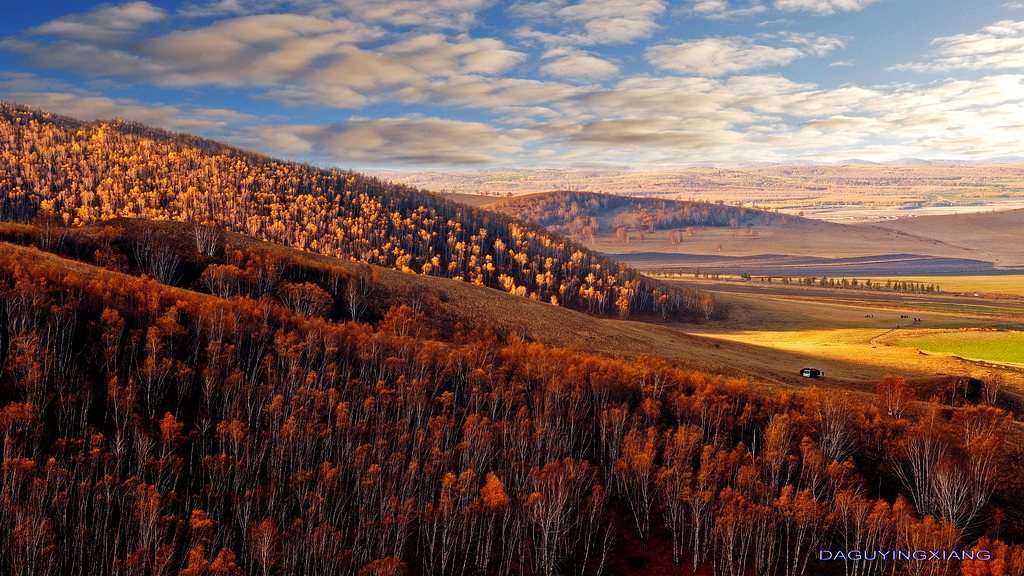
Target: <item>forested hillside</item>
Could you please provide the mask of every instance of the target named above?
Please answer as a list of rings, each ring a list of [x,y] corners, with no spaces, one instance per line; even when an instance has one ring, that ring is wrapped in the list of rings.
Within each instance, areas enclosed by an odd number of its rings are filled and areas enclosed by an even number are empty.
[[[674,200],[567,191],[553,192],[527,195],[490,203],[488,207],[521,219],[539,223],[551,230],[575,238],[584,240],[600,234],[659,230],[690,227],[738,227],[777,223],[796,218],[787,215],[718,203]]]
[[[406,271],[458,279],[600,315],[654,315],[686,319],[700,315],[695,296],[668,287],[534,225],[494,213],[453,203],[433,194],[347,172],[278,161],[186,135],[174,134],[124,122],[85,123],[12,105],[0,104],[0,219],[24,222],[46,217],[72,227],[118,217],[176,220],[220,224],[231,230],[287,246]]]
[[[964,391],[920,403],[897,376],[881,381],[877,401],[833,391],[758,393],[745,380],[722,378],[649,357],[615,359],[533,343],[482,324],[467,330],[437,325],[424,298],[444,297],[427,291],[389,292],[376,268],[322,258],[314,265],[300,252],[259,248],[209,228],[135,222],[77,230],[7,224],[0,229],[0,536],[0,573],[24,575],[509,575],[691,574],[794,576],[810,573],[920,576],[1021,574],[1024,564],[1021,542],[1021,457],[1010,415],[990,404],[999,395]],[[990,550],[997,562],[816,561],[819,550]]]

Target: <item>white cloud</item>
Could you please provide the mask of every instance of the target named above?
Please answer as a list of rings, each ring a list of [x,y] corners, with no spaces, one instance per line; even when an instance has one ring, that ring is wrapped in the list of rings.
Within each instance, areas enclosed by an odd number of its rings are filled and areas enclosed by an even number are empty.
[[[837,12],[842,12],[859,11],[870,5],[880,1],[881,0],[776,0],[775,5],[779,10],[795,11],[804,11],[822,15],[828,15]]]
[[[388,27],[449,30],[465,30],[476,23],[478,13],[493,4],[493,0],[271,0],[212,0],[204,3],[198,3],[185,6],[179,13],[184,16],[194,18],[226,16],[253,15],[267,13],[298,13],[315,16],[326,19],[341,18]]]
[[[183,16],[189,18],[200,18],[216,16],[235,15],[247,13],[249,9],[245,4],[246,0],[215,0],[210,2],[195,4],[189,4],[181,8],[178,13]]]
[[[800,48],[805,54],[821,57],[825,56],[834,51],[845,47],[847,42],[846,38],[836,36],[817,34],[804,34],[800,33],[784,32],[779,35],[783,42]]]
[[[508,115],[502,122],[473,122],[433,117],[355,118],[338,125],[264,125],[262,120],[230,111],[181,106],[153,105],[74,89],[45,78],[22,75],[0,76],[0,91],[11,99],[85,118],[123,117],[178,130],[197,131],[262,151],[352,166],[416,165],[449,166],[506,164],[526,161],[620,163],[642,166],[712,162],[779,161],[795,158],[826,160],[854,157],[884,161],[901,157],[989,158],[1024,154],[1019,134],[1024,125],[1024,75],[1008,74],[922,85],[846,86],[828,89],[774,75],[733,76],[724,78],[690,77],[630,77],[603,91],[535,81],[468,76],[458,79],[458,87],[438,80],[424,96],[411,87],[401,97],[431,102],[444,90],[443,98],[460,99],[468,106],[477,99],[491,99],[494,106],[506,105],[512,114],[529,109],[535,116]],[[545,150],[543,161],[534,151]],[[554,95],[548,87],[561,86]]]
[[[724,75],[788,64],[804,56],[803,52],[793,47],[775,47],[756,44],[747,38],[739,37],[729,38],[710,38],[688,41],[673,45],[653,46],[646,51],[647,60],[659,68],[679,73],[713,76]]]
[[[776,32],[798,24],[775,20],[755,35],[654,41],[652,46],[608,47],[636,43],[657,34],[664,18],[694,17],[717,19],[760,13],[772,7],[823,14],[864,8],[871,0],[688,0],[670,14],[663,0],[543,0],[519,3],[510,9],[523,27],[505,36],[481,37],[478,32],[497,35],[493,22],[477,22],[492,0],[213,0],[170,15],[145,2],[101,6],[91,12],[59,18],[0,43],[24,67],[35,65],[77,73],[90,81],[91,91],[26,75],[0,75],[0,92],[7,98],[85,118],[119,116],[177,130],[191,130],[263,151],[347,165],[452,166],[544,162],[644,165],[831,157],[883,160],[898,156],[973,158],[1024,155],[1024,75],[995,72],[1022,68],[1024,23],[1006,20],[972,33],[935,39],[930,59],[901,68],[927,70],[981,70],[970,78],[920,83],[822,85],[788,79],[778,69],[801,59],[826,57],[829,68],[854,64],[836,57],[849,39],[825,34]],[[239,88],[254,97],[310,107],[302,116],[315,117],[327,108],[357,109],[377,104],[394,105],[387,118],[341,118],[338,124],[289,123],[282,117],[267,121],[229,111],[182,104],[152,104],[95,92],[100,83],[126,80],[148,85],[186,87],[200,101],[205,87]],[[665,73],[642,76],[634,65],[641,57]]]
[[[549,44],[584,45],[619,44],[629,43],[651,36],[658,27],[658,20],[666,11],[666,0],[581,0],[571,3],[561,0],[541,0],[514,4],[509,8],[512,13],[527,21],[527,26],[519,33],[520,37],[537,39]],[[549,27],[553,21],[564,28],[555,33],[538,32],[537,29]]]
[[[48,68],[123,77],[165,85],[195,86],[200,85],[238,86],[272,83],[301,72],[315,60],[341,52],[358,42],[379,37],[379,33],[363,25],[344,20],[326,20],[312,16],[293,14],[269,14],[220,20],[206,26],[171,32],[162,36],[148,38],[141,36],[112,45],[58,36],[44,36],[37,31],[36,37],[9,39],[2,42],[8,48],[24,54],[35,64]]]
[[[145,26],[163,20],[166,16],[165,10],[143,1],[139,1],[118,5],[102,5],[90,12],[70,15],[52,21],[27,31],[31,34],[53,36],[76,40],[105,43],[136,32]]]
[[[706,152],[710,149],[740,143],[743,138],[742,134],[727,130],[707,130],[699,125],[681,123],[670,117],[634,118],[597,120],[591,123],[568,127],[563,135],[568,141],[601,147],[614,146],[621,149],[637,148],[641,149],[662,148],[676,152],[693,151],[702,151]]]
[[[525,54],[508,48],[505,43],[497,39],[460,37],[455,42],[451,42],[438,33],[413,37],[398,43],[382,48],[381,52],[394,57],[402,63],[432,76],[448,76],[462,73],[469,74],[496,74],[504,71],[525,59]]]
[[[391,35],[378,28],[348,19],[284,13],[232,17],[147,39],[141,36],[121,45],[105,45],[89,41],[43,34],[0,41],[0,46],[24,54],[36,64],[47,68],[126,78],[168,86],[208,86],[264,88],[266,96],[290,103],[317,103],[335,107],[357,108],[385,99],[394,92],[436,79],[472,75],[499,75],[526,59],[526,55],[493,38],[473,38],[463,33],[453,38],[437,33]]]
[[[571,80],[598,80],[613,76],[619,72],[619,68],[615,65],[590,53],[576,49],[561,47],[546,50],[542,58],[544,62],[539,69],[546,75]]]
[[[584,99],[567,126],[551,126],[549,130],[565,135],[574,146],[586,144],[590,161],[611,160],[649,165],[664,162],[686,163],[708,161],[726,164],[730,159],[775,161],[790,158],[839,159],[853,157],[885,161],[905,156],[959,158],[984,158],[1024,154],[1024,144],[1017,135],[1024,126],[1024,75],[1005,75],[927,85],[906,84],[870,87],[846,86],[827,90],[810,83],[797,83],[779,76],[757,75],[713,79],[700,77],[634,77]],[[901,150],[899,155],[889,156],[885,151]],[[574,153],[572,148],[561,156],[568,159]]]
[[[588,39],[595,43],[623,43],[650,36],[657,27],[657,19],[665,12],[665,3],[661,0],[582,0],[558,11],[559,16],[571,22],[583,24]]]
[[[462,75],[454,77],[413,84],[396,91],[392,94],[397,101],[405,103],[430,103],[443,102],[451,105],[469,108],[485,109],[528,116],[552,116],[560,114],[551,107],[568,101],[585,93],[585,89],[564,83],[517,78],[495,78],[476,75]]]
[[[690,13],[711,19],[717,19],[740,18],[765,13],[769,9],[759,0],[751,0],[740,6],[735,6],[727,0],[687,0],[687,8]]]
[[[476,23],[477,13],[492,4],[492,0],[346,0],[342,2],[330,3],[341,7],[346,15],[351,18],[383,25],[402,27],[428,27],[440,29],[465,29]]]
[[[127,98],[113,98],[92,91],[84,90],[51,79],[28,74],[0,74],[0,90],[6,99],[44,110],[56,112],[83,120],[97,120],[124,119],[177,131],[199,132],[212,137],[227,137],[238,124],[257,120],[254,116],[231,110],[190,106],[158,104]]]
[[[647,60],[659,68],[677,73],[716,76],[732,74],[785,65],[807,56],[823,56],[845,45],[844,39],[832,36],[786,34],[781,37],[787,46],[773,46],[756,43],[753,39],[745,37],[717,37],[686,41],[678,44],[653,46],[645,52]]]
[[[518,141],[494,127],[483,123],[460,121],[432,117],[428,118],[394,118],[354,119],[342,125],[287,125],[253,129],[253,139],[286,154],[311,153],[334,162],[351,163],[356,162],[380,165],[396,164],[424,166],[493,164],[521,149]]]
[[[906,70],[922,72],[947,71],[958,69],[981,70],[1024,69],[1024,21],[1004,20],[985,27],[975,33],[936,38],[932,41],[935,51],[930,60],[894,66],[893,70]]]
[[[694,12],[700,14],[710,14],[723,12],[728,10],[729,6],[727,0],[689,0],[690,4],[690,9]]]
[[[328,20],[315,17],[291,14],[253,15],[218,21],[208,26],[170,33],[142,43],[138,51],[139,58],[129,61],[139,65],[133,70],[124,70],[124,74],[131,76],[142,75],[162,84],[181,85],[201,85],[205,84],[229,86],[264,85],[282,81],[302,73],[322,58],[341,57],[354,48],[355,43],[379,37],[379,33],[360,24],[344,20]]]

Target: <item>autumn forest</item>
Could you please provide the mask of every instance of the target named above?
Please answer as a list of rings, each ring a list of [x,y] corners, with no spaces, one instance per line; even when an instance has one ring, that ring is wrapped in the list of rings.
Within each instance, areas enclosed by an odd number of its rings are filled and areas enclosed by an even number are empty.
[[[626,328],[636,323],[707,323],[730,312],[703,292],[658,282],[541,226],[559,223],[580,239],[592,225],[584,202],[560,212],[524,201],[513,216],[465,206],[430,193],[343,172],[275,160],[191,137],[122,122],[86,123],[7,104],[0,111],[0,573],[13,575],[396,576],[695,574],[721,576],[1006,576],[1024,574],[1024,465],[1015,406],[1006,403],[1001,381],[948,378],[935,394],[920,397],[899,374],[880,378],[869,394],[814,387],[771,390],[752,379],[651,355],[601,354],[551,343],[505,328],[505,306],[520,300],[594,318]],[[779,215],[715,204],[691,203],[649,213],[648,226],[734,226]],[[986,550],[990,561],[819,560],[819,550]]]

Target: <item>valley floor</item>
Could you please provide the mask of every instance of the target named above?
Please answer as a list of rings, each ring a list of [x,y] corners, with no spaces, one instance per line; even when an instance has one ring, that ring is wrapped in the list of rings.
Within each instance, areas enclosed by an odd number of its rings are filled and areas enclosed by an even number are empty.
[[[998,373],[1016,395],[1024,391],[1024,372],[1015,360],[1020,353],[1019,344],[1024,332],[1024,298],[1005,295],[941,294],[908,294],[878,291],[833,289],[722,280],[685,281],[711,292],[731,310],[729,320],[686,329],[689,334],[732,346],[746,346],[764,353],[750,358],[751,368],[768,366],[788,373],[800,383],[797,373],[804,365],[824,369],[825,379],[813,381],[815,385],[872,391],[875,383],[887,373],[904,375],[916,384],[919,398],[927,397],[940,380],[956,377],[989,378]],[[743,362],[744,355],[733,355],[733,363]]]

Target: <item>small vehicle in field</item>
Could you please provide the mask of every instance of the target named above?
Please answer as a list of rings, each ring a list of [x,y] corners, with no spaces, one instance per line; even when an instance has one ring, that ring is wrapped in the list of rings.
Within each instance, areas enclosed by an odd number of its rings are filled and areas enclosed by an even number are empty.
[[[809,378],[819,378],[824,377],[824,371],[816,368],[806,367],[800,370],[800,374],[802,377]]]

